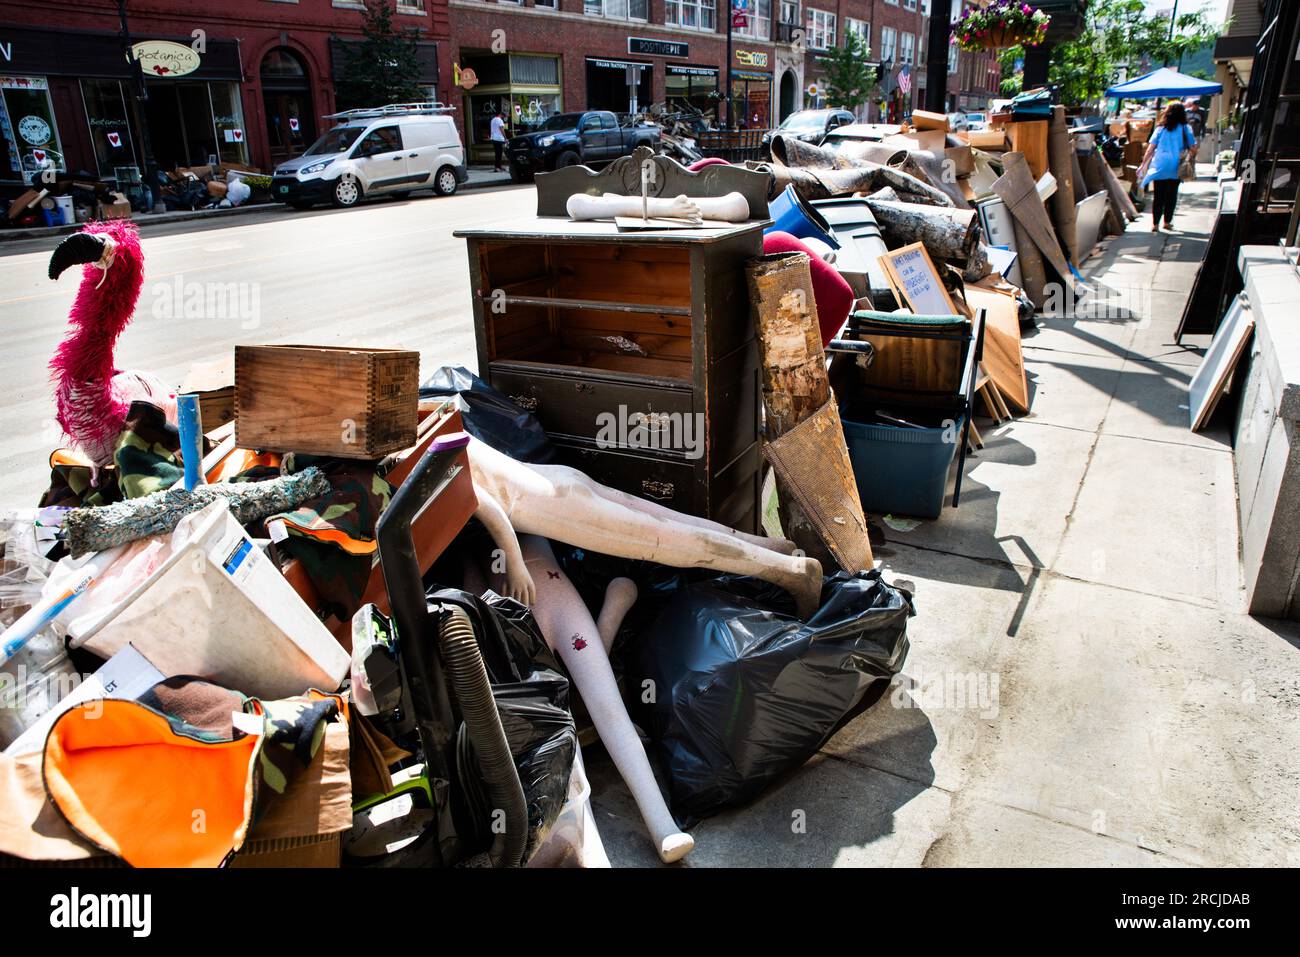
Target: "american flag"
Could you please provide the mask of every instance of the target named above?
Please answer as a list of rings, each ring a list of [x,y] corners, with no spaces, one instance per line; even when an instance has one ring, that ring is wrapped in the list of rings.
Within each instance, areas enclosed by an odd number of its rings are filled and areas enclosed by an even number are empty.
[[[905,64],[900,71],[898,78],[898,84],[900,91],[904,94],[909,94],[911,87],[910,66]]]

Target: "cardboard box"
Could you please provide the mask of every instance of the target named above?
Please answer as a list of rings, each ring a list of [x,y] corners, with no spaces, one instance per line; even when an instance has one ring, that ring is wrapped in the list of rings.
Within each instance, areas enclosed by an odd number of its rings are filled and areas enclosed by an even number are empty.
[[[1146,144],[1151,138],[1154,128],[1154,120],[1130,120],[1127,125],[1128,127],[1128,142],[1133,143]]]
[[[130,219],[132,214],[131,204],[124,195],[118,192],[110,192],[111,202],[100,201],[97,205],[95,218],[101,220]]]
[[[916,109],[912,113],[912,123],[914,128],[918,130],[938,130],[947,133],[950,128],[947,114],[935,113]]]
[[[1005,151],[1009,148],[1005,129],[990,129],[978,131],[966,131],[955,135],[965,139],[972,148],[995,151]]]
[[[930,152],[941,157],[947,147],[947,134],[939,130],[922,130],[918,129],[893,135],[884,140],[885,144],[912,150],[918,150]]]
[[[970,146],[948,146],[944,152],[945,159],[951,161],[955,170],[955,174],[959,179],[970,176],[975,170],[974,157]]]

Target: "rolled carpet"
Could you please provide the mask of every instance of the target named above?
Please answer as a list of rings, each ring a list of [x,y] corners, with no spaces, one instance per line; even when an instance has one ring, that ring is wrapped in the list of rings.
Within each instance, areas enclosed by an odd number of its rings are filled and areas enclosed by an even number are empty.
[[[67,546],[74,557],[111,548],[149,536],[170,533],[185,515],[200,510],[220,497],[226,499],[237,521],[242,525],[297,507],[303,502],[329,492],[331,486],[323,471],[313,466],[295,474],[259,482],[202,485],[189,492],[178,486],[161,492],[100,507],[74,509],[66,515],[63,526]]]
[[[848,317],[854,301],[854,295],[851,287],[835,268],[823,260],[806,244],[797,237],[783,231],[773,231],[764,235],[763,244],[765,254],[789,252],[802,252],[809,256],[814,301],[817,309],[819,329],[823,347],[836,335]]]

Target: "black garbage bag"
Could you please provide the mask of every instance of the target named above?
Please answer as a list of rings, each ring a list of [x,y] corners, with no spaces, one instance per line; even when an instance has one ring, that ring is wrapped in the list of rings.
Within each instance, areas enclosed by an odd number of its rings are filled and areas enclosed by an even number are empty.
[[[628,653],[627,672],[636,702],[654,698],[639,707],[638,719],[654,740],[669,778],[672,809],[683,824],[753,800],[772,780],[806,762],[862,704],[873,684],[887,681],[902,668],[908,647],[905,625],[914,612],[911,595],[885,582],[875,570],[851,575],[841,572],[825,580],[821,609],[805,624],[788,612],[789,599],[780,588],[754,579],[725,576],[680,587]]]
[[[528,809],[529,835],[525,861],[531,858],[547,838],[565,803],[578,744],[575,724],[568,703],[569,686],[567,680],[551,672],[535,674],[530,681],[493,686],[493,694],[524,791]]]
[[[537,419],[499,391],[463,367],[444,366],[438,369],[419,389],[419,398],[459,397],[465,430],[474,437],[521,462],[547,465],[555,460],[555,451]]]
[[[483,611],[482,629],[475,629],[498,711],[523,789],[528,811],[529,833],[525,862],[544,844],[567,799],[570,776],[578,747],[576,729],[569,705],[569,683],[560,665],[541,634],[529,609],[515,600],[489,592],[473,603]],[[463,724],[457,737],[457,763],[481,842],[490,844],[492,816],[478,763]],[[435,593],[442,600],[456,599],[464,607],[467,593],[445,590]]]

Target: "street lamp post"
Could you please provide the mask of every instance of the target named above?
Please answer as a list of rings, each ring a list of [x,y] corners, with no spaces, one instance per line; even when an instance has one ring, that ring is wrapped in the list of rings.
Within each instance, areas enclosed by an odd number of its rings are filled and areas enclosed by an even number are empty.
[[[152,212],[158,213],[165,212],[166,208],[161,199],[158,182],[157,167],[152,148],[147,118],[142,107],[137,112],[137,126],[140,137],[143,164],[145,168],[145,179],[152,202]],[[138,104],[145,104],[148,99],[148,93],[141,64],[133,52],[127,17],[126,0],[117,0],[123,50],[131,68],[132,76],[136,90],[136,99]]]
[[[727,29],[725,80],[726,129],[733,129],[732,69],[733,53],[733,19],[732,0],[727,0],[726,7]]]

